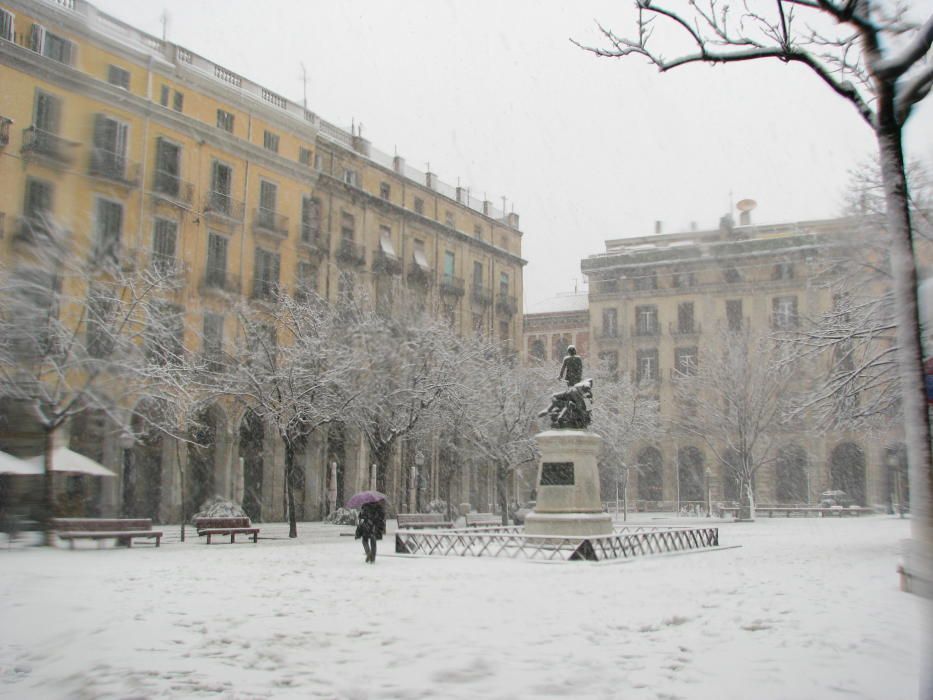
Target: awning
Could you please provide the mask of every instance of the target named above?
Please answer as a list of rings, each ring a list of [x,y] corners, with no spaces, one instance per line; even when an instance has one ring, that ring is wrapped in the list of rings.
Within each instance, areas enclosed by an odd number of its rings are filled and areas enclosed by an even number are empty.
[[[58,447],[52,451],[52,467],[54,472],[77,473],[103,477],[116,477],[113,472],[93,460],[65,447]],[[44,472],[44,455],[38,455],[25,461],[37,466],[40,474]]]
[[[38,468],[32,463],[8,454],[4,452],[0,452],[0,474],[27,475],[34,475],[43,473],[41,467]]]
[[[391,235],[389,231],[383,230],[381,234],[380,243],[380,249],[385,255],[391,258],[396,258],[397,256],[391,239]]]
[[[424,270],[431,270],[427,260],[423,246],[415,245],[414,250],[414,260],[416,264]]]

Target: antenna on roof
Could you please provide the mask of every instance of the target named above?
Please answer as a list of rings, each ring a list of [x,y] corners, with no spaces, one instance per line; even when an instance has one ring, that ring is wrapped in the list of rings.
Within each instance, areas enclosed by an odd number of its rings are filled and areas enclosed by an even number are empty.
[[[302,60],[300,63],[302,73],[303,91],[303,107],[307,110],[307,73],[305,65]]]
[[[162,41],[165,42],[167,38],[167,28],[169,17],[167,10],[163,10],[162,14],[160,15],[160,19],[162,26]]]

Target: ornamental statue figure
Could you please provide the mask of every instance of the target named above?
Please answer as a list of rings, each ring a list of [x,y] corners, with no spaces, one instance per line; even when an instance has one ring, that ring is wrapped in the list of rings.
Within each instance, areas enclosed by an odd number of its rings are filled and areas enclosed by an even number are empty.
[[[550,416],[551,428],[560,429],[572,429],[583,430],[587,428],[591,420],[591,411],[593,379],[589,378],[572,386],[565,391],[554,393],[551,398],[551,403],[549,407],[539,413],[539,417]]]
[[[569,345],[567,349],[567,354],[563,359],[558,379],[562,379],[566,381],[568,388],[577,384],[582,381],[583,367],[582,359],[577,355],[575,346]]]

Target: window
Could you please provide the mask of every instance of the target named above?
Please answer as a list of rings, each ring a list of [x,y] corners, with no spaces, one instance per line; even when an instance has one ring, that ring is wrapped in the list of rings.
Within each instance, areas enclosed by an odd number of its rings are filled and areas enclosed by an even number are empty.
[[[0,38],[10,41],[14,41],[14,32],[15,26],[14,22],[15,16],[6,10],[0,9]]]
[[[742,276],[738,269],[733,265],[729,265],[723,268],[723,278],[728,283],[737,283],[742,281]]]
[[[657,289],[657,271],[639,271],[634,278],[634,289],[640,291]]]
[[[726,300],[726,306],[727,326],[729,331],[740,331],[743,327],[743,316],[742,299],[735,300]]]
[[[672,287],[677,288],[686,288],[696,286],[696,274],[693,272],[677,271],[672,274]]]
[[[305,242],[315,242],[319,237],[320,233],[322,216],[321,211],[321,202],[318,198],[304,197],[302,201],[301,230],[301,240]]]
[[[380,185],[380,192],[379,197],[385,200],[390,200],[391,188],[389,184],[383,181]]]
[[[318,267],[310,262],[303,261],[299,261],[296,270],[296,297],[300,299],[305,298],[312,294],[316,293],[318,288]]]
[[[678,324],[677,329],[679,334],[689,334],[695,332],[694,311],[694,302],[682,302],[678,304]]]
[[[349,169],[345,169],[343,179],[346,184],[353,186],[357,186],[358,180],[357,173],[354,171]]]
[[[508,296],[509,292],[509,276],[507,272],[500,272],[499,289],[499,294],[502,296]]]
[[[392,260],[397,260],[397,256],[392,239],[392,234],[391,227],[387,225],[379,225],[380,237],[380,250],[383,255]]]
[[[156,191],[175,197],[179,196],[180,188],[179,172],[180,156],[180,146],[158,137],[156,152],[156,169],[154,187]]]
[[[323,156],[319,153],[314,153],[314,169],[319,171],[323,171]]]
[[[445,224],[453,229],[455,226],[455,221],[453,212],[448,209],[445,213]]]
[[[417,214],[424,215],[424,200],[418,197],[414,197],[414,209]]]
[[[154,225],[152,256],[152,264],[154,268],[163,272],[170,272],[175,266],[177,227],[176,222],[169,220],[157,218]]]
[[[478,240],[482,240],[482,228],[481,226],[477,224],[478,225],[474,225],[474,235]]]
[[[170,93],[170,89],[168,85],[162,85],[160,93],[160,104],[165,107],[168,107],[169,103]]]
[[[96,215],[96,238],[94,256],[97,261],[107,257],[116,260],[119,252],[122,225],[123,209],[122,204],[103,199],[98,199]]]
[[[279,254],[256,247],[255,256],[253,295],[258,298],[272,298],[278,293],[280,258]]]
[[[180,91],[175,90],[173,96],[173,103],[172,108],[178,112],[182,112],[183,110],[184,95]]]
[[[263,144],[265,149],[278,153],[279,147],[279,136],[265,129]]]
[[[848,324],[851,320],[851,316],[852,302],[850,293],[846,291],[838,293],[834,293],[832,299],[832,309],[834,314],[839,322]]]
[[[226,277],[228,242],[227,238],[212,232],[208,235],[208,244],[207,261],[205,277],[205,286],[223,289],[226,285]]]
[[[232,133],[234,128],[234,116],[233,114],[222,109],[217,109],[217,127],[226,131]]]
[[[510,325],[508,321],[500,321],[499,326],[499,332],[500,340],[504,345],[510,343]]]
[[[658,352],[657,348],[638,350],[636,356],[636,381],[639,383],[646,382],[657,381],[659,377],[658,368]]]
[[[89,356],[99,359],[107,357],[113,352],[115,344],[113,323],[115,306],[113,301],[102,288],[92,285],[88,293],[86,329],[86,349]]]
[[[478,261],[474,261],[473,266],[473,289],[482,289],[483,285],[483,264]]]
[[[209,312],[205,312],[203,319],[203,353],[208,365],[208,370],[215,372],[220,371],[223,346],[224,315]]]
[[[308,166],[312,166],[312,151],[309,149],[300,146],[299,151],[299,162],[304,165]]]
[[[96,175],[121,179],[125,176],[128,126],[104,115],[99,114],[95,115],[91,163],[91,172]]]
[[[52,208],[52,184],[45,181],[29,178],[26,183],[26,187],[23,214],[25,219],[33,224],[37,222],[44,222],[46,218],[50,216]]]
[[[264,180],[260,182],[260,198],[258,214],[258,224],[263,227],[270,229],[275,229],[277,190],[277,185]]]
[[[776,297],[772,299],[772,327],[779,330],[784,330],[796,328],[798,324],[797,304],[797,300],[796,296],[789,296],[785,297]]]
[[[652,305],[644,305],[635,307],[636,325],[636,335],[641,336],[648,336],[657,335],[659,331],[658,316],[657,306]]]
[[[230,215],[232,208],[231,192],[232,180],[232,168],[218,161],[212,161],[211,201],[210,204],[211,209],[225,215]]]
[[[33,24],[31,29],[30,44],[32,50],[53,60],[70,65],[73,59],[74,47],[71,41],[50,32],[40,24]]]
[[[602,310],[602,337],[616,337],[618,334],[618,310],[614,308],[607,308]]]
[[[793,263],[785,262],[779,262],[774,265],[772,272],[772,280],[789,280],[794,278],[794,268]]]
[[[61,99],[58,97],[41,90],[37,90],[35,96],[33,120],[33,125],[38,132],[37,137],[40,142],[43,134],[58,134],[60,125],[61,115]]]
[[[128,91],[130,87],[130,72],[113,64],[108,67],[108,82],[113,85],[121,88]]]
[[[355,219],[353,215],[347,212],[341,212],[341,237],[345,240],[353,240],[355,236]]]
[[[450,251],[445,251],[444,256],[444,266],[443,271],[445,279],[453,279],[455,272],[455,254]]]
[[[685,375],[692,375],[696,374],[698,359],[698,351],[696,347],[685,347],[681,348],[675,348],[675,369],[677,373]]]

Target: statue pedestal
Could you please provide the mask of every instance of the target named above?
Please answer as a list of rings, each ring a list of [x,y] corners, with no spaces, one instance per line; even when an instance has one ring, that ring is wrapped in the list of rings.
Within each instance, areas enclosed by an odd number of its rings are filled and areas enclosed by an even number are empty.
[[[613,534],[611,516],[602,510],[597,463],[597,457],[602,439],[596,434],[583,430],[546,430],[536,436],[541,455],[538,473],[536,507],[525,518],[525,535],[575,536],[586,537]]]

